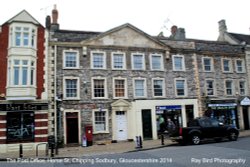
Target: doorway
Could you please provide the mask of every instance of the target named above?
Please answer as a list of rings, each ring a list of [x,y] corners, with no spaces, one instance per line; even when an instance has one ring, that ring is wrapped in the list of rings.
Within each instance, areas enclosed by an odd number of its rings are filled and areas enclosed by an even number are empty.
[[[126,116],[125,111],[116,111],[116,127],[117,125],[116,131],[117,139],[118,141],[123,140],[127,140],[127,120]]]
[[[249,117],[248,110],[248,106],[243,106],[243,118],[245,130],[249,130]]]
[[[149,110],[142,110],[142,118],[143,134],[143,139],[152,139],[152,123],[151,110],[147,109]]]
[[[67,144],[70,144],[79,143],[78,137],[79,135],[79,133],[78,128],[79,130],[78,123],[78,114],[77,112],[73,112],[73,113],[68,112],[67,114],[66,112],[66,134]]]

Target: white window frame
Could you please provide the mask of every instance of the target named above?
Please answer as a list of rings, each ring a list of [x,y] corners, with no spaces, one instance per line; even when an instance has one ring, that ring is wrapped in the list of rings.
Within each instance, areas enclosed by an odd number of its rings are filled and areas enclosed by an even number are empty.
[[[92,77],[91,80],[91,85],[92,95],[92,99],[107,99],[108,98],[107,83],[107,78],[103,77]],[[94,86],[94,80],[104,80],[104,95],[106,96],[102,97],[95,97]]]
[[[175,78],[174,82],[175,86],[174,84],[175,92],[175,96],[178,97],[187,97],[188,95],[187,85],[187,81],[186,78]],[[184,95],[178,95],[177,93],[177,89],[176,82],[179,81],[181,81],[179,80],[184,81]]]
[[[146,78],[133,78],[133,90],[134,94],[133,92],[135,98],[143,98],[147,97],[147,83]],[[143,88],[144,90],[143,89],[144,95],[145,96],[136,96],[135,84],[136,80],[143,80],[144,82]]]
[[[186,70],[185,63],[185,56],[183,55],[176,54],[178,55],[172,55],[172,61],[173,67],[173,71],[185,71]],[[175,58],[182,58],[181,64],[182,68],[183,69],[177,69],[175,65]]]
[[[92,120],[93,130],[93,134],[110,133],[109,132],[109,122],[108,115],[108,111],[109,110],[100,108],[98,109],[94,109],[92,110],[92,114],[93,122]],[[105,129],[107,130],[101,131],[97,131],[95,122],[95,112],[105,112]]]
[[[244,59],[237,59],[235,60],[235,64],[236,72],[239,73],[245,73],[246,71],[245,67],[245,63]],[[241,66],[242,70],[243,71],[239,71],[238,69],[238,66],[237,61],[241,61],[242,63],[242,68]]]
[[[75,77],[70,76],[66,77],[63,77],[63,99],[66,100],[80,100],[80,79],[79,77]],[[77,96],[75,97],[67,97],[66,90],[66,80],[77,80]]]
[[[205,91],[207,96],[216,96],[216,87],[215,80],[213,79],[206,79],[205,82]],[[212,84],[213,88],[213,95],[209,95],[208,92],[208,85],[207,81],[213,81],[213,86]]]
[[[91,51],[91,69],[106,69],[106,63],[107,65],[106,57],[106,53],[102,51]],[[103,67],[101,68],[94,67],[94,61],[93,63],[94,59],[94,55],[95,53],[100,54],[104,55],[103,56]]]
[[[36,26],[32,24],[22,23],[13,23],[10,25],[9,40],[9,46],[12,47],[17,47],[32,48],[36,49],[37,47],[37,33],[38,31]],[[21,31],[17,31],[21,33],[20,41],[20,45],[16,45],[16,28],[19,27],[21,28]],[[28,32],[28,45],[24,45],[24,32]],[[28,28],[29,29],[28,31],[24,31],[24,28]]]
[[[242,96],[246,95],[247,91],[247,84],[245,80],[239,80],[238,85],[239,95],[243,95]],[[240,83],[243,82],[244,82],[244,94],[241,93]]]
[[[165,79],[163,78],[153,78],[152,81],[152,96],[155,98],[161,98],[166,96],[165,89]],[[157,80],[161,80],[162,82],[162,96],[155,96],[154,81],[156,81]]]
[[[113,98],[116,99],[127,99],[128,98],[127,87],[127,78],[118,77],[114,77],[116,78],[113,78]],[[115,81],[117,80],[124,80],[124,96],[122,97],[118,97],[116,96],[115,85]]]
[[[222,71],[225,73],[232,73],[233,69],[232,71],[232,59],[228,58],[222,58]],[[224,64],[224,60],[228,60],[229,62],[229,71],[225,71]]]
[[[211,57],[204,57],[202,58],[203,70],[205,72],[213,72],[214,71],[214,67],[213,58]],[[209,59],[210,61],[210,70],[206,70],[205,66],[206,68],[205,63],[205,59]]]
[[[155,54],[150,54],[150,66],[151,70],[156,71],[163,71],[164,70],[163,65],[164,64],[163,61],[163,55],[162,54],[154,53]],[[160,68],[158,69],[154,69],[153,66],[153,57],[155,56],[160,57]]]
[[[142,53],[136,52],[138,53],[132,53],[131,56],[131,65],[132,63],[131,67],[132,65],[132,70],[145,70],[145,55],[146,54]],[[137,55],[141,55],[142,57],[142,69],[136,69],[134,66],[134,56]]]
[[[225,95],[228,96],[234,96],[235,92],[234,94],[235,91],[234,86],[234,81],[230,79],[226,79],[224,82],[224,87]],[[226,85],[227,81],[230,81],[232,83],[231,88],[232,94],[228,94],[227,92],[227,88]]]
[[[71,50],[64,50],[63,53],[63,69],[79,69],[79,51],[77,50],[73,50],[69,49]],[[66,54],[67,52],[76,53],[76,67],[67,67],[66,64]]]
[[[112,65],[112,69],[115,70],[126,70],[126,57],[124,52],[112,52],[112,61],[111,59]],[[115,63],[114,60],[115,54],[119,54],[123,56],[123,67],[121,68],[116,68],[114,67]]]

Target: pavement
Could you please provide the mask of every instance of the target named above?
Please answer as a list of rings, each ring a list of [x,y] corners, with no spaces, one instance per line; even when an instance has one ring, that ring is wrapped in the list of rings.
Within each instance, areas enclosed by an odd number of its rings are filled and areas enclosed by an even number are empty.
[[[115,143],[100,144],[96,144],[87,147],[77,146],[66,147],[58,149],[58,154],[53,155],[56,158],[61,158],[80,157],[97,155],[108,154],[112,154],[130,152],[131,152],[154,149],[165,147],[172,145],[177,143],[171,141],[170,139],[166,137],[164,141],[164,145],[162,145],[162,143],[161,139],[153,140],[147,140],[143,141],[142,146],[142,148],[136,148],[136,144],[135,141],[126,141]],[[34,150],[24,150],[23,153],[23,158],[48,158],[51,156],[51,151],[47,157],[44,150],[39,151],[38,153],[38,157],[36,155],[36,151]],[[0,161],[5,161],[7,157],[8,158],[14,159],[15,158],[19,158],[19,151],[11,151],[13,152],[4,153],[0,154]],[[249,137],[250,135],[250,130],[243,130],[245,131],[240,131],[240,133],[239,138],[244,137]]]

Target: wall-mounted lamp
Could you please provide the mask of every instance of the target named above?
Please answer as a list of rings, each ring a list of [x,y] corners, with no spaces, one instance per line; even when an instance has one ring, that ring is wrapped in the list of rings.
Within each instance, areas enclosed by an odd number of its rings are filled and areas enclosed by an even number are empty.
[[[84,46],[82,48],[82,54],[85,58],[87,55],[87,48],[88,47]]]
[[[165,51],[165,59],[168,60],[170,59],[170,55],[169,51]]]

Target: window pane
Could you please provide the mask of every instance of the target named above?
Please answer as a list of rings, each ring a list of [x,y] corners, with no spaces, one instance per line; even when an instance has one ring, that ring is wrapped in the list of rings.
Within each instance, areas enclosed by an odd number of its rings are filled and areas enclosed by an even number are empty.
[[[74,52],[66,52],[65,55],[66,53],[65,60],[66,58],[65,62],[65,66],[68,67],[77,67],[77,55],[76,54],[78,53]]]
[[[23,44],[24,46],[28,46],[29,44],[29,34],[30,33],[27,32],[23,33]]]
[[[95,131],[106,131],[106,111],[95,111]]]
[[[163,96],[163,81],[161,80],[154,80],[154,96]]]
[[[133,55],[133,61],[134,69],[143,69],[143,55]]]
[[[125,80],[115,80],[115,97],[124,97],[125,95]]]
[[[144,80],[135,80],[135,96],[141,97],[139,96],[145,96],[144,93]]]
[[[206,82],[207,86],[207,95],[214,95],[214,87],[213,89],[214,85],[213,87],[213,82],[214,81],[210,80]]]
[[[93,67],[96,68],[104,68],[104,57],[103,53],[94,53],[93,56]]]
[[[14,67],[14,85],[18,85],[19,83],[19,67]]]
[[[28,68],[27,67],[23,67],[22,70],[22,85],[27,85],[28,75]]]
[[[183,58],[181,57],[174,57],[174,62],[175,70],[183,70],[183,63],[182,65]]]
[[[161,68],[161,56],[157,56],[156,55],[152,56],[152,69],[155,70],[160,70]]]
[[[184,86],[185,82],[184,80],[177,80],[176,83],[176,87],[177,95],[180,96],[184,96],[185,94],[185,84]]]
[[[124,55],[122,54],[113,54],[113,68],[118,69],[123,69],[124,67],[123,68],[124,60]]]
[[[240,95],[245,95],[245,82],[244,81],[240,81],[239,84],[240,91]]]
[[[66,82],[66,97],[77,97],[77,80],[76,79],[72,79],[71,81],[71,79],[67,79]]]
[[[232,81],[226,81],[226,94],[228,95],[232,95]]]
[[[104,81],[102,78],[101,80],[95,79],[94,82],[94,97],[105,97],[105,90],[104,85]]]
[[[224,71],[228,71],[226,72],[230,71],[230,64],[229,60],[223,60],[224,70]]]
[[[242,60],[238,60],[236,61],[237,67],[237,71],[239,72],[243,72],[243,65]]]
[[[207,71],[211,71],[211,59],[207,58],[204,58],[204,70]]]
[[[21,33],[20,32],[16,32],[15,35],[15,44],[16,46],[20,46],[21,44]]]

